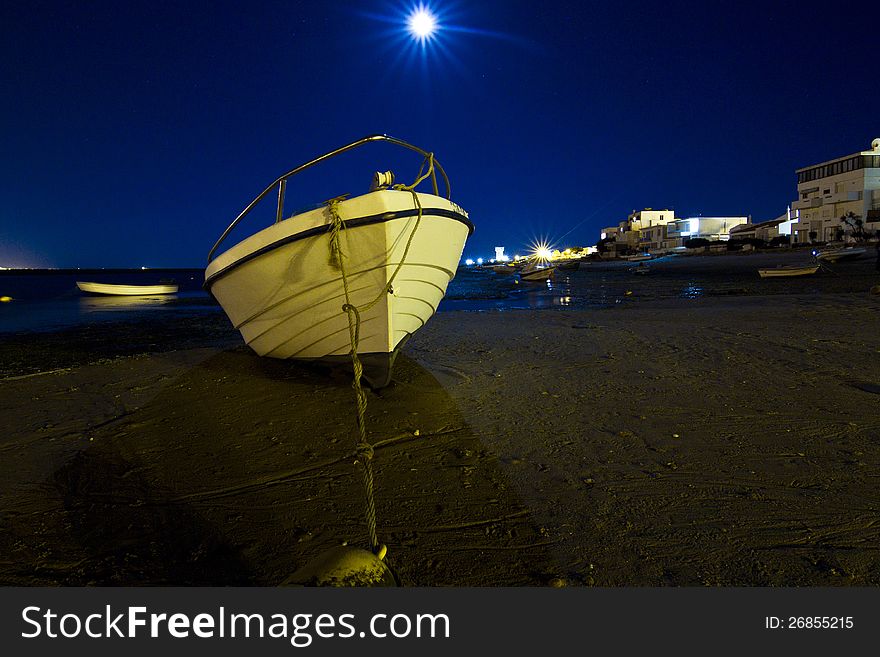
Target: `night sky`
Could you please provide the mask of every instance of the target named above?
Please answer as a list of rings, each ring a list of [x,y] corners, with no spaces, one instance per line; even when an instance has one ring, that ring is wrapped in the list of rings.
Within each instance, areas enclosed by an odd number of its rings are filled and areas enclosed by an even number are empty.
[[[441,28],[423,48],[406,31],[406,17],[414,4],[398,0],[253,2],[50,2],[3,0],[0,10],[0,267],[201,266],[214,240],[247,203],[281,173],[321,153],[370,133],[385,132],[435,152],[451,177],[454,200],[468,210],[477,228],[464,250],[467,257],[488,256],[497,244],[512,252],[541,237],[558,246],[595,244],[601,227],[615,224],[637,207],[674,208],[677,215],[752,215],[754,222],[777,217],[796,196],[795,168],[867,148],[880,131],[878,9],[870,16],[841,5],[800,2],[547,2],[508,0],[428,2]],[[340,194],[367,192],[373,170],[392,168],[405,183],[414,178],[420,159],[375,145],[355,156],[296,178],[288,188],[287,212]],[[244,228],[263,227],[258,217]]]

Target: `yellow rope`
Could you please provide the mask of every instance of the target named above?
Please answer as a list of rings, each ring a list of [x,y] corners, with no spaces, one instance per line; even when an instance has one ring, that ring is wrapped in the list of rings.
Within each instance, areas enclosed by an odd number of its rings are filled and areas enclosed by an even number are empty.
[[[342,269],[342,260],[343,256],[339,240],[339,232],[343,226],[343,221],[339,219],[338,210],[338,204],[349,195],[346,194],[327,201],[331,216],[334,219],[331,226],[330,239],[330,265],[336,269]]]
[[[366,312],[379,302],[391,289],[393,282],[404,263],[423,215],[423,210],[415,188],[434,172],[433,154],[429,153],[423,162],[415,182],[410,185],[394,185],[393,189],[411,192],[418,212],[414,226],[409,236],[399,263],[383,288],[373,300],[360,306],[352,305],[348,281],[348,276],[345,265],[346,256],[340,243],[340,232],[345,229],[345,222],[339,214],[339,204],[347,195],[334,198],[327,202],[328,210],[332,221],[330,233],[330,264],[340,270],[345,299],[342,309],[347,315],[350,335],[351,355],[354,374],[352,386],[355,392],[357,409],[357,423],[359,438],[356,447],[359,462],[363,465],[363,474],[366,497],[366,514],[371,546],[374,553],[384,555],[386,547],[379,544],[376,527],[376,516],[373,469],[372,465],[373,447],[366,439],[365,413],[367,406],[367,396],[361,384],[363,367],[358,356],[359,334],[362,312]]]

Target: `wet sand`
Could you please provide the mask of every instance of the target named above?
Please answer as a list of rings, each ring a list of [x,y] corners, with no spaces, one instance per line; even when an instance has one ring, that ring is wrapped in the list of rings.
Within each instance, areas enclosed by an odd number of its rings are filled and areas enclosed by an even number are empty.
[[[369,396],[368,432],[375,444],[378,533],[404,586],[572,585],[854,586],[880,585],[880,296],[860,293],[677,299],[584,310],[439,313],[410,341],[397,364],[394,384]],[[355,411],[348,375],[255,357],[219,315],[14,336],[0,340],[0,410],[5,428],[0,446],[0,583],[19,585],[277,584],[323,550],[345,542],[367,544],[360,474],[354,462]]]

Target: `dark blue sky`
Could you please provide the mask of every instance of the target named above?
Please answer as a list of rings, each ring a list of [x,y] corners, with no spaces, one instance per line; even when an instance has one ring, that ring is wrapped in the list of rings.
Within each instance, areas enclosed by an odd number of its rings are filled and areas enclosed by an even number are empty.
[[[474,258],[503,243],[510,252],[541,236],[559,246],[596,243],[600,227],[617,223],[636,207],[673,207],[678,215],[751,214],[756,221],[776,217],[795,196],[794,168],[866,148],[880,133],[880,92],[876,71],[880,50],[872,33],[879,16],[805,2],[547,2],[500,0],[430,2],[443,28],[425,50],[416,49],[404,30],[410,3],[394,0],[254,2],[50,2],[3,0],[0,13],[0,266],[200,266],[218,234],[276,175],[316,155],[370,133],[385,132],[434,151],[451,176],[454,199],[469,211],[477,229],[465,249]],[[403,180],[412,180],[419,162],[379,147],[349,160],[305,175],[288,188],[288,210],[346,192],[366,192],[373,169],[393,167]]]

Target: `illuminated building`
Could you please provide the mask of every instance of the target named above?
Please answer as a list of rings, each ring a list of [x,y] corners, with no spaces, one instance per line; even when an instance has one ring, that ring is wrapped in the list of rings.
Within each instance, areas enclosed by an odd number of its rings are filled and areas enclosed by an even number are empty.
[[[626,221],[620,224],[620,230],[617,236],[617,249],[625,245],[630,251],[639,251],[658,247],[658,238],[661,242],[665,237],[665,226],[675,220],[674,209],[654,210],[650,208],[638,211],[634,210],[628,217]]]
[[[686,240],[700,238],[714,242],[719,241],[727,241],[730,237],[731,230],[738,226],[746,224],[750,221],[747,216],[734,216],[706,217],[701,216],[688,218],[678,219],[668,226],[666,237],[667,248],[677,241],[676,246],[683,245]]]
[[[749,222],[747,216],[675,218],[674,209],[655,210],[648,208],[640,211],[634,211],[616,228],[603,228],[602,237],[615,237],[615,242],[610,246],[615,252],[623,250],[634,252],[649,251],[655,253],[660,253],[681,247],[687,239],[702,238],[711,241],[725,241],[729,239],[730,229]]]
[[[798,222],[794,224],[794,241],[802,243],[810,241],[810,233],[815,233],[814,239],[821,241],[831,241],[837,237],[838,229],[844,229],[847,234],[852,230],[841,223],[839,218],[851,212],[863,221],[868,234],[880,229],[880,137],[873,140],[870,149],[796,170],[798,199],[792,203],[791,208],[800,215]]]

